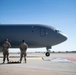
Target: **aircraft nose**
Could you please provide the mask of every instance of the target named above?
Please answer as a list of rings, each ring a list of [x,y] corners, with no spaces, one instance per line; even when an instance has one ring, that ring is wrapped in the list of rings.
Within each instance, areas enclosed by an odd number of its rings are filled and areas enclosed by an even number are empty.
[[[66,41],[67,40],[67,36],[63,35],[63,40]]]
[[[62,36],[60,37],[62,42],[66,41],[68,39],[66,35],[64,34],[59,34]]]
[[[57,41],[58,43],[57,44],[61,43],[67,40],[67,36],[63,33],[58,33]]]

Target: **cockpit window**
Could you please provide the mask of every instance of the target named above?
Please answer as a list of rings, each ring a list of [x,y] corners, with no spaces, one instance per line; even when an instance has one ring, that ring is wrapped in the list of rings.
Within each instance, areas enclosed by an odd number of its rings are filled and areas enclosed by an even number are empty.
[[[57,33],[61,32],[59,30],[55,30],[56,34]]]

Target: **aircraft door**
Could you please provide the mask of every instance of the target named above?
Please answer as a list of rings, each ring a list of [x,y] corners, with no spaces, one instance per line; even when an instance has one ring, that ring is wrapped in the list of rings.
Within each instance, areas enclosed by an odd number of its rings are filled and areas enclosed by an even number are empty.
[[[41,28],[40,31],[40,36],[43,37],[47,34],[45,34],[45,29],[43,28]]]

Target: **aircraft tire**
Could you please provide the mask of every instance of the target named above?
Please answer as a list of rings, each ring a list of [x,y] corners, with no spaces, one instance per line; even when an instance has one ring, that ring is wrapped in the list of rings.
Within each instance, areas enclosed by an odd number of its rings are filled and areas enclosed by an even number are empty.
[[[50,52],[46,52],[45,54],[47,57],[50,56]]]

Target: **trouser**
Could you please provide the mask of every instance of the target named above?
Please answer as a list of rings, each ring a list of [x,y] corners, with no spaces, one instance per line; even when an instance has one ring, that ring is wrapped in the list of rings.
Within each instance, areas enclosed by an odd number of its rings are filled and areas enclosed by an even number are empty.
[[[21,63],[22,59],[24,55],[24,59],[26,62],[26,52],[21,52],[20,57],[20,61]]]
[[[4,63],[7,56],[7,61],[9,61],[9,53],[8,52],[4,52],[3,55],[3,61]]]

